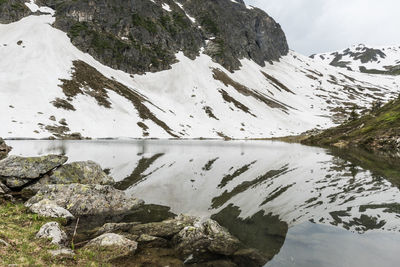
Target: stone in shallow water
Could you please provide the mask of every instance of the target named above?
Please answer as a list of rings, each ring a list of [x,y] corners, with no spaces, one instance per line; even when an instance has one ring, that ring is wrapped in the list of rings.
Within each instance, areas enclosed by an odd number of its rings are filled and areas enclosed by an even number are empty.
[[[114,183],[114,180],[103,171],[100,165],[92,161],[86,161],[82,162],[75,162],[68,164],[66,164],[54,170],[50,177],[44,181],[48,184],[69,184],[73,183],[86,184],[93,184],[110,185]]]
[[[187,226],[192,225],[196,218],[183,215],[176,217],[176,218],[159,222],[143,224],[136,225],[130,228],[129,231],[131,234],[140,235],[144,234],[157,237],[169,238],[175,235],[181,231],[181,230]]]
[[[240,241],[229,233],[226,229],[219,225],[216,221],[209,219],[203,222],[199,218],[192,226],[188,226],[182,229],[174,238],[174,242],[177,244],[176,248],[181,255],[185,258],[191,258],[189,263],[193,263],[198,262],[204,259],[205,255],[212,253],[221,255],[230,256],[234,254],[239,249]]]
[[[89,249],[101,249],[102,253],[107,254],[109,259],[125,256],[134,253],[137,249],[138,243],[132,240],[125,238],[124,236],[112,233],[106,233],[90,241],[84,248]],[[110,254],[107,252],[111,252]]]
[[[67,210],[61,207],[56,205],[55,203],[48,200],[43,200],[36,203],[34,204],[29,208],[31,212],[35,213],[44,217],[57,218],[64,218],[68,220],[73,220],[74,216]]]
[[[68,210],[75,216],[88,215],[93,215],[122,214],[138,208],[144,204],[143,201],[135,198],[126,196],[125,192],[116,189],[108,185],[92,185],[71,184],[67,185],[46,185],[41,188],[38,193],[26,202],[25,206],[30,207],[37,202],[47,199],[59,206]]]
[[[60,225],[56,222],[50,222],[42,226],[38,233],[37,232],[36,238],[40,238],[51,239],[51,243],[61,246],[62,246],[66,245],[67,241],[67,236],[65,232],[61,230]]]
[[[36,179],[47,173],[57,167],[65,163],[69,159],[65,156],[55,155],[46,155],[48,156],[36,157],[28,157],[10,156],[7,158],[0,161],[0,177],[12,178],[19,179]]]

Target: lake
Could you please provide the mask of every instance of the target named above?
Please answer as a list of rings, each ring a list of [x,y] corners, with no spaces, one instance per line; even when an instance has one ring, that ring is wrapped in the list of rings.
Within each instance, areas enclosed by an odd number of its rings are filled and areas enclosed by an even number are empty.
[[[137,140],[115,141],[108,140],[90,141],[55,141],[11,140],[6,142],[13,147],[12,155],[31,156],[62,153],[69,157],[69,162],[91,160],[98,162],[117,182],[116,187],[149,203],[169,207],[171,212],[178,214],[182,213],[213,218],[248,246],[255,248],[271,259],[265,266],[361,266],[396,266],[400,260],[400,191],[400,164],[364,152],[352,151],[338,151],[287,143],[267,141],[203,141]]]

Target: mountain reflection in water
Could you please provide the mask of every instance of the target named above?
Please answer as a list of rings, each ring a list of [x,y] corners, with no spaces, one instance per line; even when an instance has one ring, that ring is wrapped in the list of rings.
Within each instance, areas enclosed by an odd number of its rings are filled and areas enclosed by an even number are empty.
[[[339,259],[347,264],[336,266],[367,266],[360,263],[379,263],[383,266],[388,266],[398,258],[391,250],[400,249],[400,242],[396,242],[400,228],[400,191],[400,165],[364,152],[345,152],[285,143],[261,141],[163,141],[159,140],[143,141],[27,141],[8,141],[14,148],[12,154],[30,156],[52,153],[66,153],[70,161],[93,160],[101,164],[117,181],[116,187],[144,200],[148,203],[170,207],[172,213],[211,217],[227,228],[245,244],[260,251],[267,260],[274,259],[266,266],[333,266],[344,248],[341,244],[352,244],[358,248],[345,250],[345,257]],[[376,256],[375,261],[367,260],[378,252],[386,257]],[[387,232],[392,232],[392,239],[388,238]],[[353,262],[358,258],[357,265]]]

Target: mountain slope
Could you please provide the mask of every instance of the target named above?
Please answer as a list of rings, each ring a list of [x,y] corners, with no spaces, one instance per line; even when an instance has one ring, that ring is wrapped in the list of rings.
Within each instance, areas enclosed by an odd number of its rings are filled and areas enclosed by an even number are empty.
[[[329,129],[320,134],[313,136],[303,142],[308,144],[329,145],[344,147],[361,147],[368,150],[382,151],[394,155],[398,155],[400,148],[400,99],[396,99],[391,101],[382,107],[377,106],[369,112],[370,113],[362,117],[348,122],[335,128]]]
[[[89,137],[96,138],[120,137],[177,138],[261,138],[297,134],[316,127],[326,128],[343,121],[354,105],[364,107],[379,99],[385,101],[398,95],[400,81],[395,77],[378,76],[352,72],[318,64],[313,60],[290,51],[277,61],[258,62],[253,54],[243,55],[230,53],[240,64],[240,69],[230,72],[226,64],[208,53],[208,45],[212,40],[205,40],[197,56],[189,57],[178,48],[174,54],[175,60],[166,70],[152,73],[134,74],[111,68],[99,62],[89,54],[75,47],[66,33],[52,26],[60,18],[52,17],[53,11],[48,8],[38,8],[32,0],[28,5],[33,12],[40,11],[40,15],[32,15],[10,24],[0,25],[0,85],[0,125],[0,136],[12,138],[18,137],[43,138],[52,137],[69,138]],[[240,3],[235,3],[229,0],[219,0],[218,3],[230,4],[240,9],[242,13],[253,10]],[[182,1],[184,10],[190,6],[190,1]],[[159,9],[164,9],[160,1],[155,1]],[[105,56],[108,50],[103,50]],[[227,64],[235,69],[234,65]]]
[[[317,54],[310,56],[318,62],[325,63],[338,67],[346,68],[350,70],[374,74],[400,75],[400,46],[373,47],[360,44],[344,50],[334,52]]]

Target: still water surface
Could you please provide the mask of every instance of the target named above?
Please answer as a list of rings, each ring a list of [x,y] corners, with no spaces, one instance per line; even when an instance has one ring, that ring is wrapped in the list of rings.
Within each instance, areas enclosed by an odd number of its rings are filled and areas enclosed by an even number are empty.
[[[212,141],[163,141],[159,140],[139,141],[24,141],[8,141],[14,148],[11,154],[26,156],[44,155],[51,153],[63,153],[69,157],[69,161],[93,160],[109,171],[117,182],[117,187],[151,204],[166,206],[175,214],[183,213],[199,216],[210,216],[226,227],[244,243],[259,250],[272,259],[266,266],[363,266],[396,266],[400,260],[400,165],[363,152],[337,152],[319,148],[278,142],[234,141],[230,142]]]

